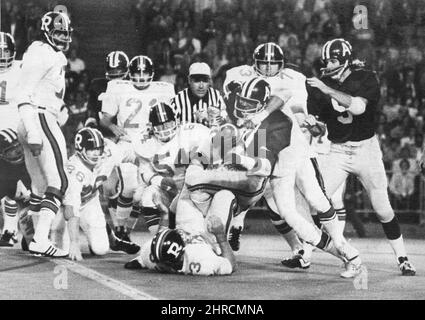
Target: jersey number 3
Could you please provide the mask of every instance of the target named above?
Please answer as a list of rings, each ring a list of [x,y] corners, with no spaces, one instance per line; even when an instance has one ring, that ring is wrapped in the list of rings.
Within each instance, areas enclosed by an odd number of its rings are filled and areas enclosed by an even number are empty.
[[[331,102],[334,109],[335,110],[342,113],[341,115],[337,117],[337,119],[340,123],[345,124],[351,124],[353,121],[353,115],[345,110],[347,109],[338,104],[338,102],[334,99],[332,97]]]

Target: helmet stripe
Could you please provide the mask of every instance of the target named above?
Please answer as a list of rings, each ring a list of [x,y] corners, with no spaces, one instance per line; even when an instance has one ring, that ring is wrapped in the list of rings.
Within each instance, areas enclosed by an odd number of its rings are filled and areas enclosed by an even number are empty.
[[[160,259],[160,252],[162,248],[162,244],[163,238],[167,235],[170,230],[166,230],[160,234],[157,240],[155,250],[156,258]]]
[[[242,90],[242,94],[241,95],[245,97],[250,97],[252,91],[257,83],[260,79],[258,78],[254,78],[249,81],[249,82],[244,84],[244,86]]]
[[[9,133],[13,140],[17,140],[18,136],[17,138],[17,134],[14,130],[10,128],[7,128],[3,130],[6,131],[8,133]]]
[[[0,133],[0,135],[4,137],[5,138],[7,142],[12,143],[13,141],[13,137],[5,130],[1,130]]]

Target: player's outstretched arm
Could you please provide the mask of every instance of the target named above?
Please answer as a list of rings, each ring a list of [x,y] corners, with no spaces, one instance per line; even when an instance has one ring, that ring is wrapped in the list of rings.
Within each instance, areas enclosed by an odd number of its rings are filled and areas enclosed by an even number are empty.
[[[100,119],[100,125],[105,128],[110,129],[116,138],[120,139],[130,141],[129,137],[127,135],[126,131],[122,128],[113,123],[113,120],[114,116],[106,112],[102,112]]]
[[[253,129],[254,128],[258,125],[272,113],[277,110],[283,107],[285,103],[280,97],[276,96],[271,96],[265,108],[259,113],[254,116],[249,120],[245,123],[245,127]]]
[[[237,265],[235,256],[229,244],[225,233],[224,226],[221,221],[217,216],[212,215],[207,218],[207,223],[208,231],[215,235],[219,246],[221,250],[223,259],[224,258],[226,259],[231,263],[233,273],[236,269]]]
[[[79,217],[74,214],[74,210],[73,206],[68,205],[64,205],[64,215],[65,219],[68,223],[68,230],[70,239],[69,258],[72,260],[80,261],[83,260],[80,249],[79,238]]]

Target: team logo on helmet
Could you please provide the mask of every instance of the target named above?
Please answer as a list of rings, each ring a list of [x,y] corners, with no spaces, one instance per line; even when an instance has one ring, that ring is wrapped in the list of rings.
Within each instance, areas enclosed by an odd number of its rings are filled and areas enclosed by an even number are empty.
[[[86,127],[79,130],[76,135],[74,140],[74,144],[76,152],[80,157],[83,161],[92,166],[96,165],[102,157],[105,145],[103,136],[101,132],[94,128]]]
[[[0,32],[0,72],[3,72],[9,70],[12,66],[15,58],[16,52],[15,42],[13,36],[8,33],[2,32]]]
[[[352,60],[352,47],[350,43],[342,38],[337,38],[339,39],[334,39],[327,42],[325,44],[322,48],[321,55],[322,60],[326,65],[330,60],[334,59],[338,61],[339,65],[335,67],[327,67],[321,69],[322,73],[322,77],[330,77],[334,79],[339,79],[343,73],[347,68],[351,66]]]
[[[106,56],[105,67],[105,75],[107,79],[115,79],[119,78],[121,79],[125,77],[128,73],[129,61],[128,56],[122,51],[112,51]]]
[[[151,107],[149,118],[150,123],[151,123],[154,135],[162,142],[167,142],[174,138],[177,132],[177,123],[176,119],[175,114],[172,108],[169,104],[163,102],[159,102]]]
[[[132,58],[129,65],[129,73],[130,79],[135,87],[142,89],[147,88],[153,80],[154,74],[154,66],[152,60],[146,56],[140,55]]]
[[[259,45],[254,51],[253,57],[254,63],[254,68],[258,74],[267,77],[272,77],[276,75],[283,69],[284,65],[284,55],[282,49],[277,44],[270,42]]]
[[[22,163],[24,159],[24,155],[22,147],[18,140],[17,133],[12,129],[8,128],[6,129],[0,130],[0,159],[1,159],[12,164],[18,164]]]
[[[180,270],[183,266],[183,258],[185,243],[179,231],[175,229],[166,229],[156,234],[151,244],[151,260],[156,263],[164,264],[172,268],[176,271]]]
[[[67,14],[60,12],[48,12],[42,17],[41,22],[41,30],[49,44],[58,50],[63,51],[67,51],[72,40],[72,29],[70,20]]]
[[[256,77],[244,83],[240,92],[236,94],[236,98],[234,111],[234,115],[237,119],[244,120],[248,119],[254,115],[262,111],[265,107],[270,97],[271,93],[271,89],[269,84],[264,80],[258,77]]]

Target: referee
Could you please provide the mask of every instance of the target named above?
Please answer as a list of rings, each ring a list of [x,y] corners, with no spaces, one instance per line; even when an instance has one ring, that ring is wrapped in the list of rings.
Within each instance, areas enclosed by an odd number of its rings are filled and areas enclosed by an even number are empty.
[[[190,65],[188,78],[189,88],[182,90],[176,94],[171,103],[177,118],[181,124],[190,123],[201,123],[209,127],[214,125],[218,125],[225,121],[227,117],[226,108],[225,104],[220,92],[212,87],[211,70],[207,64],[202,62],[196,62]]]

